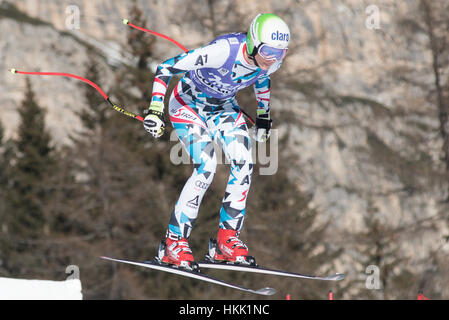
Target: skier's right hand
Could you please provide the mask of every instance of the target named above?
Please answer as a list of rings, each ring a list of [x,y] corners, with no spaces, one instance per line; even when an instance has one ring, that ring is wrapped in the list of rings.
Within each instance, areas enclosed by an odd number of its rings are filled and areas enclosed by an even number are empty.
[[[163,114],[163,104],[161,101],[160,103],[156,102],[151,102],[149,109],[149,113],[144,119],[143,125],[146,131],[151,134],[154,138],[158,138],[162,136],[165,130],[165,120]]]
[[[270,136],[270,132],[272,120],[271,120],[269,111],[262,110],[258,110],[258,114],[257,114],[255,126],[253,128],[253,138],[258,142],[266,142]]]

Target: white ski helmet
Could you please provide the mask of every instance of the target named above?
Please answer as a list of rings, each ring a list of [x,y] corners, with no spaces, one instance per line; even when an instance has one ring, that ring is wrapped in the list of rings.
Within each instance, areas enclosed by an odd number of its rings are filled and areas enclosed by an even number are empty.
[[[280,49],[284,56],[288,47],[290,36],[289,26],[278,16],[274,14],[258,14],[253,20],[249,28],[246,41],[248,54],[253,57],[257,54],[261,46],[265,44],[267,46],[274,49]]]

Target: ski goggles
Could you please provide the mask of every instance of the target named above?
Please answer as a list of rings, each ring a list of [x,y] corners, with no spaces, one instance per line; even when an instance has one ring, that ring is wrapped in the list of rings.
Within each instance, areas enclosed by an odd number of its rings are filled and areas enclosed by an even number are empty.
[[[274,48],[269,46],[265,44],[263,44],[259,46],[258,51],[261,57],[267,60],[279,60],[283,59],[287,51],[287,48],[283,49]]]

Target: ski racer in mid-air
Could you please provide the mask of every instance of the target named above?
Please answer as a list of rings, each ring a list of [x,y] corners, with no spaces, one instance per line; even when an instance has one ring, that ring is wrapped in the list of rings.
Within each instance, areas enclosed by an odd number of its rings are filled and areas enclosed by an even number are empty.
[[[237,91],[253,84],[258,106],[254,134],[255,141],[264,142],[269,138],[271,126],[270,107],[270,75],[279,69],[286,54],[290,38],[290,32],[286,23],[276,14],[259,14],[253,20],[247,33],[233,33],[220,36],[205,46],[179,55],[165,61],[157,67],[149,113],[144,120],[144,128],[156,138],[161,136],[165,130],[164,111],[164,100],[169,81],[173,75],[185,73],[175,88],[169,100],[169,118],[180,140],[193,161],[194,171],[185,184],[171,214],[165,240],[160,244],[158,256],[163,263],[194,270],[195,262],[188,240],[197,218],[200,205],[206,191],[212,182],[217,165],[213,144],[214,140],[220,145],[230,165],[231,171],[219,214],[220,219],[216,243],[211,254],[214,261],[225,261],[234,263],[253,264],[255,260],[248,255],[248,248],[238,237],[244,222],[246,201],[251,182],[253,163],[251,148],[251,141],[246,122],[236,99]]]

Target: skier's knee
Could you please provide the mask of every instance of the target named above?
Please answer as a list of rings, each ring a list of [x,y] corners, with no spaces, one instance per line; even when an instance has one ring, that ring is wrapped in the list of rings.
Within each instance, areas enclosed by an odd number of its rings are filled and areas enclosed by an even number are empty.
[[[194,163],[194,174],[202,177],[201,181],[202,181],[209,184],[212,182],[214,175],[216,171],[217,164],[217,160],[213,157],[206,160],[204,160],[198,163]]]

